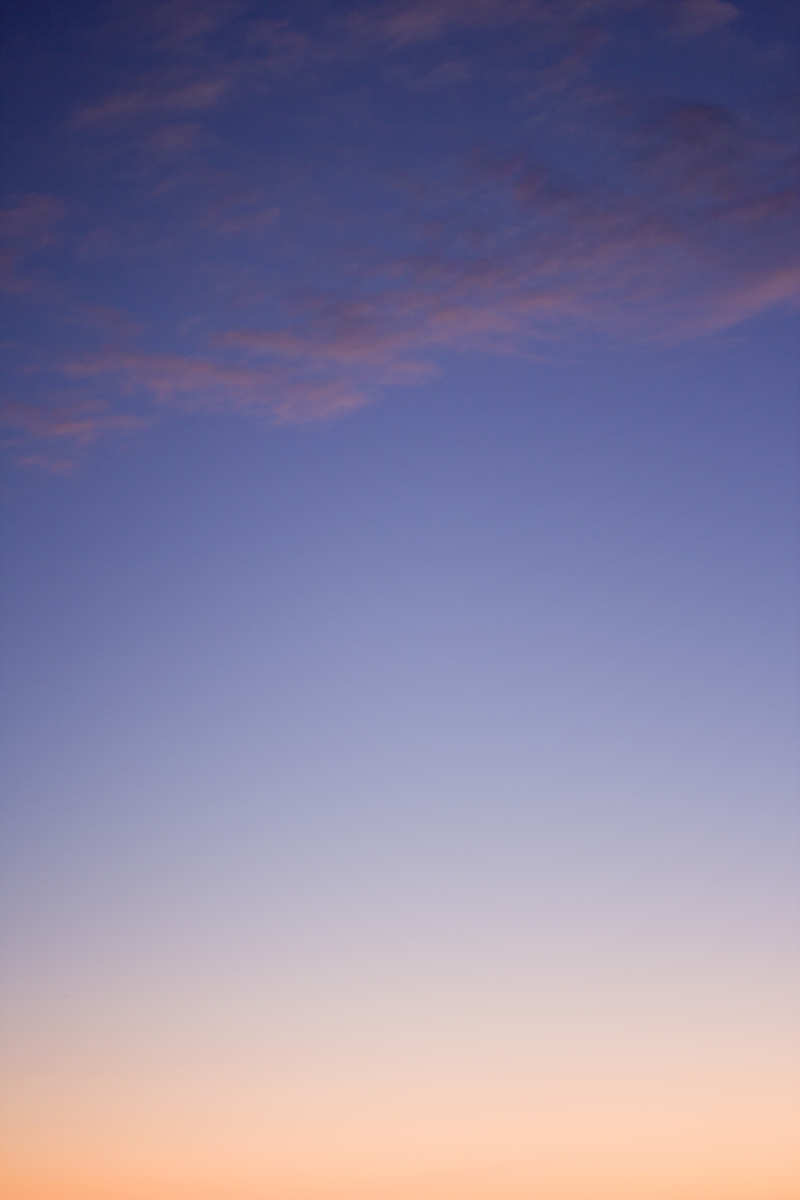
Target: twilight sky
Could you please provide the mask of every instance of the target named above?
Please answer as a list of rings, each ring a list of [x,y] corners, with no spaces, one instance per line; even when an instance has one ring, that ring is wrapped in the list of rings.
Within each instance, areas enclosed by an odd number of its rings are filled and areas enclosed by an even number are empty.
[[[800,752],[800,352],[800,8],[787,0],[311,0],[276,5],[220,0],[56,4],[18,3],[4,31],[0,233],[3,658],[0,902],[1,1194],[9,1200],[793,1200],[800,1192]]]

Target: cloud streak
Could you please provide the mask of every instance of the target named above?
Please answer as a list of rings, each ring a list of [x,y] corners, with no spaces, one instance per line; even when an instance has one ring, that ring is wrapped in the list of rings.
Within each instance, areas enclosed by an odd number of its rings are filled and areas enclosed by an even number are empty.
[[[105,390],[110,386],[126,396],[166,409],[194,412],[246,412],[271,416],[283,423],[326,419],[362,406],[367,399],[343,379],[279,366],[246,366],[221,362],[193,355],[165,355],[126,351],[108,351],[66,361],[54,367],[54,373],[69,382],[83,384],[99,382]]]
[[[526,0],[389,0],[383,3],[329,8],[315,26],[302,25],[303,5],[297,9],[298,19],[264,17],[236,0],[165,0],[145,11],[145,28],[163,60],[158,67],[134,84],[79,108],[71,117],[74,129],[100,127],[147,115],[211,111],[233,95],[236,82],[259,87],[267,80],[291,77],[311,64],[331,66],[428,45],[480,30],[492,35],[517,26],[539,39],[574,42],[597,32],[597,23],[638,11],[651,11],[657,19],[669,11],[673,29],[690,38],[722,29],[738,18],[739,10],[730,0],[680,0],[668,6],[660,0]],[[462,83],[471,70],[466,59],[449,57],[420,75],[408,74],[409,87],[426,90]],[[140,24],[126,34],[142,34]]]
[[[267,18],[248,5],[177,0],[147,10],[137,35],[147,69],[71,112],[70,136],[104,184],[66,199],[22,188],[2,214],[3,286],[9,295],[48,306],[52,345],[32,360],[15,348],[5,425],[28,439],[71,439],[82,444],[173,410],[261,415],[279,423],[323,421],[376,401],[394,388],[426,386],[459,354],[569,356],[587,334],[646,343],[717,334],[772,308],[796,304],[800,259],[800,145],[787,117],[770,104],[742,111],[701,90],[672,95],[605,75],[613,56],[639,46],[644,23],[660,54],[681,62],[688,35],[710,57],[740,23],[738,7],[726,0],[564,0],[432,0],[296,9],[289,18]],[[60,298],[36,273],[44,260],[60,279]],[[54,399],[29,394],[33,376],[52,381]],[[87,395],[75,408],[57,400],[63,387]]]
[[[67,445],[73,449],[84,448],[105,436],[142,430],[152,423],[144,414],[111,411],[92,399],[81,401],[70,400],[45,404],[17,401],[9,401],[0,405],[0,427],[10,432],[12,445],[17,446],[31,441]],[[57,455],[34,455],[22,453],[17,460],[24,465],[35,465],[61,473],[74,461]]]
[[[675,23],[678,33],[689,36],[700,36],[725,27],[738,19],[740,15],[739,7],[728,0],[682,0],[676,7]]]
[[[149,114],[195,112],[214,108],[224,99],[231,85],[231,80],[225,76],[203,77],[181,82],[172,82],[168,71],[163,77],[157,77],[141,86],[113,93],[97,103],[83,107],[74,114],[73,124],[76,128],[97,127]]]
[[[0,291],[19,296],[35,294],[42,286],[31,270],[36,256],[56,242],[60,225],[65,215],[66,205],[60,198],[48,194],[28,193],[0,210]]]

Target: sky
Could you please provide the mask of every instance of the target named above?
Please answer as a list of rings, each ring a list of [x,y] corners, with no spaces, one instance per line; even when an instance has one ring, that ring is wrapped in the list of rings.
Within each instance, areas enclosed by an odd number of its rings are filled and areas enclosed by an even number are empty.
[[[10,1200],[795,1200],[800,1192],[800,746],[800,337],[800,8],[785,0],[310,0],[266,5],[238,0],[17,3],[3,35],[0,234],[3,647],[0,890],[0,1192]]]

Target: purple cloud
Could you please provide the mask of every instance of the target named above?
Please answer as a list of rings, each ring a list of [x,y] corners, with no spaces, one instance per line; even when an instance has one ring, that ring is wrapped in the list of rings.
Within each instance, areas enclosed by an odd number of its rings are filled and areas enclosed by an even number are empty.
[[[57,229],[64,217],[66,206],[61,199],[48,194],[31,193],[17,199],[0,211],[0,290],[9,294],[30,295],[41,292],[44,284],[31,273],[28,265],[30,258],[56,243]]]
[[[138,430],[150,423],[143,415],[109,411],[92,400],[79,402],[69,401],[45,405],[15,401],[9,401],[0,406],[0,425],[36,438],[66,440],[85,445],[108,433]]]
[[[149,28],[159,48],[163,50],[181,50],[192,49],[199,43],[218,33],[245,10],[246,4],[239,0],[160,0],[143,13],[145,21],[149,20]]]
[[[51,195],[31,193],[21,198],[16,203],[0,210],[0,238],[15,243],[17,248],[27,250],[40,248],[52,242],[54,228],[64,216],[65,204],[60,198]]]
[[[723,28],[739,18],[740,12],[737,5],[727,0],[680,0],[675,13],[675,27],[678,32],[687,36],[699,36]]]
[[[113,138],[72,138],[87,181],[96,167],[116,201],[107,208],[101,187],[73,205],[34,191],[8,204],[2,218],[2,287],[48,299],[50,379],[90,398],[80,403],[21,402],[3,417],[22,437],[82,440],[130,427],[130,414],[105,407],[109,394],[148,421],[164,408],[258,414],[283,423],[326,419],[373,402],[391,388],[420,386],[446,368],[447,355],[481,352],[506,355],[568,354],[584,335],[656,340],[715,334],[770,308],[797,302],[800,154],[788,122],[767,120],[756,104],[741,112],[709,95],[661,96],[656,86],[604,77],[608,56],[640,44],[642,26],[666,57],[686,52],[669,31],[700,36],[725,28],[739,13],[727,0],[441,0],[401,0],[268,17],[245,4],[174,0],[142,10],[126,28],[149,55],[113,92],[81,104],[72,114],[70,131],[113,131]],[[47,292],[31,265],[44,253],[60,264],[61,293]],[[494,124],[482,125],[482,78],[493,79]],[[403,112],[425,104],[427,114],[406,138]],[[459,109],[462,102],[475,105],[475,146]],[[20,351],[16,378],[31,381]]]
[[[19,457],[17,461],[19,466],[42,471],[55,476],[68,476],[75,470],[75,461],[69,458],[39,454],[28,454]]]
[[[328,374],[311,374],[279,365],[241,366],[190,355],[164,355],[127,351],[108,351],[65,362],[55,369],[64,379],[75,382],[114,381],[115,387],[127,396],[143,398],[161,407],[171,407],[186,411],[227,411],[269,415],[281,422],[320,420],[352,410],[367,402],[366,397],[344,378]]]
[[[162,76],[154,78],[142,86],[113,93],[98,103],[81,108],[74,114],[73,124],[76,128],[97,126],[147,114],[197,111],[211,109],[221,102],[231,86],[230,76],[217,74],[204,78],[197,78],[182,82],[170,82],[171,71]]]

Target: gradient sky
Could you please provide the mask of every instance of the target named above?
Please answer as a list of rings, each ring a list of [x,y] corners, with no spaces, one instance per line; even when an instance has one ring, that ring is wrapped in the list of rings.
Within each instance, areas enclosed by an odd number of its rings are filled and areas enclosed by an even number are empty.
[[[2,162],[3,749],[0,1193],[9,1200],[795,1200],[800,1193],[800,753],[799,559],[800,8],[788,0],[318,0],[269,5],[227,0],[55,4],[18,3],[4,34]]]

